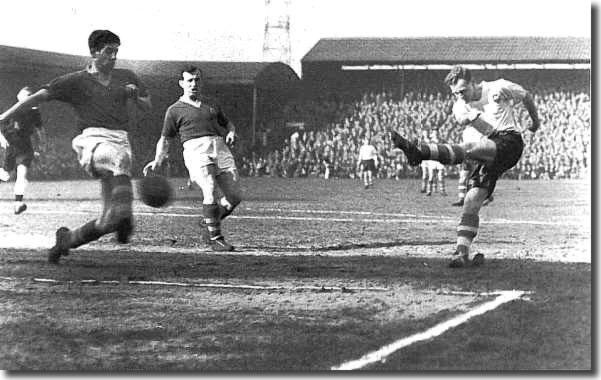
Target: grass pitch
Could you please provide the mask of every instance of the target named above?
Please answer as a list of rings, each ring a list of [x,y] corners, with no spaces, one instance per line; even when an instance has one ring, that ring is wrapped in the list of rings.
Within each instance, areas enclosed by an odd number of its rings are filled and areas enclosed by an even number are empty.
[[[200,193],[183,189],[184,179],[173,179],[178,199],[168,208],[155,210],[135,201],[136,232],[130,244],[118,245],[111,235],[73,252],[57,266],[46,263],[45,249],[54,243],[54,231],[63,224],[74,229],[100,212],[99,185],[93,181],[31,183],[27,211],[19,216],[12,215],[11,184],[0,184],[0,332],[4,338],[0,351],[0,366],[6,370],[220,371],[326,371],[401,339],[414,336],[494,299],[490,292],[514,289],[531,292],[432,338],[415,342],[359,369],[375,371],[477,370],[482,371],[561,370],[591,370],[591,272],[590,185],[580,181],[499,181],[495,202],[482,210],[480,236],[473,247],[488,259],[482,268],[448,269],[448,254],[452,251],[460,210],[449,205],[455,198],[419,194],[417,181],[378,180],[375,187],[365,191],[358,180],[242,178],[245,200],[223,226],[227,239],[238,248],[234,253],[215,254],[202,244],[197,225],[201,209]]]

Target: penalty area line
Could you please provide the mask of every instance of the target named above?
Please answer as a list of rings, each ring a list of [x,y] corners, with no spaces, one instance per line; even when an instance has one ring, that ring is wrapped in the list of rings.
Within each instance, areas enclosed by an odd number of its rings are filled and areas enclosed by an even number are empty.
[[[422,332],[400,339],[377,350],[369,353],[358,359],[345,362],[337,366],[332,367],[331,370],[356,370],[377,362],[384,362],[388,356],[401,349],[417,342],[428,340],[436,337],[453,328],[465,323],[470,319],[495,309],[501,305],[520,298],[528,292],[512,290],[500,292],[500,295],[493,300],[484,303],[467,312],[457,316],[449,320],[438,324]]]

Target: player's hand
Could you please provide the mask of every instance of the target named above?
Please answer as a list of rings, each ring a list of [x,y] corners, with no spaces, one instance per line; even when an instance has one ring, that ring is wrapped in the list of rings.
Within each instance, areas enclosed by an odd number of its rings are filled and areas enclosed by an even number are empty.
[[[143,169],[143,175],[146,176],[147,176],[148,172],[151,171],[155,171],[158,166],[159,168],[160,164],[155,160],[154,160],[145,165],[145,166]]]
[[[227,145],[233,145],[235,142],[236,137],[235,132],[231,131],[229,131],[226,136],[225,141]]]
[[[34,155],[34,159],[38,159],[40,157],[40,153],[36,151],[32,154]]]
[[[137,86],[134,84],[127,84],[125,87],[126,94],[128,98],[135,99],[139,98],[138,97],[139,91],[138,86]]]

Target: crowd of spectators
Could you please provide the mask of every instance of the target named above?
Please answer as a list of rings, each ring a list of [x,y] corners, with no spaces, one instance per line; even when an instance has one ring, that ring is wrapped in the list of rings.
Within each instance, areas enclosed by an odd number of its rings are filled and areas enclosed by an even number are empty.
[[[402,94],[397,89],[362,94],[356,101],[334,104],[329,103],[322,109],[331,112],[323,116],[323,122],[309,123],[312,127],[294,132],[281,148],[260,155],[255,153],[241,159],[240,167],[243,175],[297,177],[312,176],[354,178],[358,176],[357,157],[362,137],[368,134],[378,152],[380,165],[377,176],[381,178],[419,177],[419,169],[409,166],[403,154],[392,148],[388,131],[395,129],[412,139],[435,133],[440,141],[457,143],[461,141],[461,129],[454,120],[451,112],[453,100],[449,93],[421,91],[409,91]],[[589,91],[582,87],[556,85],[552,87],[539,83],[522,84],[533,92],[542,127],[535,135],[525,131],[524,137],[526,144],[523,156],[518,165],[507,173],[507,177],[521,179],[546,179],[581,178],[585,176],[590,167],[591,108]],[[524,106],[518,106],[518,114],[525,130],[530,121]],[[456,176],[458,166],[447,166],[447,172]],[[320,106],[312,105],[311,117],[317,114],[314,110]]]
[[[287,137],[277,149],[258,150],[242,149],[244,142],[235,151],[240,171],[243,176],[320,177],[358,178],[357,156],[363,135],[370,136],[379,156],[378,178],[399,178],[420,176],[419,169],[409,166],[403,154],[392,148],[388,131],[392,129],[400,130],[404,135],[418,139],[425,134],[437,133],[439,141],[460,142],[462,129],[453,120],[451,111],[453,100],[449,93],[432,85],[429,90],[392,89],[366,92],[357,96],[325,96],[285,106],[284,113],[294,120],[304,120],[306,128],[288,131]],[[520,179],[545,179],[582,178],[589,174],[591,153],[591,113],[590,90],[582,83],[563,85],[538,81],[531,83],[515,80],[533,92],[542,127],[535,135],[523,132],[526,144],[522,158],[516,166],[504,175],[508,177]],[[88,177],[79,167],[69,145],[49,132],[50,139],[41,149],[39,158],[32,167],[30,179],[71,179]],[[134,152],[141,162],[150,157],[143,157],[145,151],[154,152],[154,145],[146,148],[134,143],[138,149]],[[525,109],[521,106],[518,112],[525,128],[530,122]],[[186,175],[184,165],[174,165],[173,175]],[[449,175],[457,175],[458,166],[447,166]]]

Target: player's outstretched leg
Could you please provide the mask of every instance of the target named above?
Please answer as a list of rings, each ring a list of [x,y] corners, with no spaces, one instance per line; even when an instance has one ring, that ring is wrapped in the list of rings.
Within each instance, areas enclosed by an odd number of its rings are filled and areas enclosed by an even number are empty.
[[[465,148],[457,144],[434,144],[436,143],[418,145],[417,141],[411,142],[404,138],[394,131],[392,131],[392,136],[391,136],[394,146],[402,150],[407,157],[409,164],[416,167],[422,160],[432,160],[437,161],[445,165],[452,165],[461,163],[464,161],[466,154]]]

